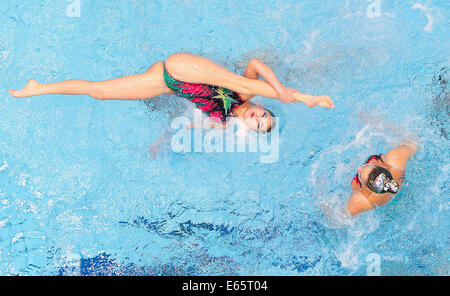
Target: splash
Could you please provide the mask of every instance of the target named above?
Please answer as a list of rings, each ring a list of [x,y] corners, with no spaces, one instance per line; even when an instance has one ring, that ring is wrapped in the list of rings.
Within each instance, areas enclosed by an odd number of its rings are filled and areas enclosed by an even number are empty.
[[[430,12],[430,8],[428,6],[420,4],[421,3],[417,3],[412,6],[412,9],[418,9],[422,11],[425,15],[428,21],[428,24],[424,27],[424,31],[431,33],[433,29],[433,18]]]

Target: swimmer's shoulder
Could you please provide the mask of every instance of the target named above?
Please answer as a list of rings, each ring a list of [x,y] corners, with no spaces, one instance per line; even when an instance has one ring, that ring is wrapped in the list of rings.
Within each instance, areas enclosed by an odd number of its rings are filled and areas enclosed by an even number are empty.
[[[382,156],[383,161],[394,169],[403,170],[405,169],[408,161],[416,152],[419,146],[411,142],[407,142],[402,144],[391,150]]]
[[[357,215],[366,211],[373,209],[374,207],[362,192],[358,190],[354,190],[347,204],[347,209],[349,213],[353,216]]]

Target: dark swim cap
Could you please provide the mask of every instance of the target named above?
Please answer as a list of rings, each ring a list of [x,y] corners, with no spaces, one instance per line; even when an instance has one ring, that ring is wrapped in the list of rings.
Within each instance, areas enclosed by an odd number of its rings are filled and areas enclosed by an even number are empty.
[[[393,178],[392,174],[386,169],[377,165],[370,173],[368,179],[367,185],[369,189],[379,194],[387,193],[387,192],[395,194],[399,192],[399,185]]]

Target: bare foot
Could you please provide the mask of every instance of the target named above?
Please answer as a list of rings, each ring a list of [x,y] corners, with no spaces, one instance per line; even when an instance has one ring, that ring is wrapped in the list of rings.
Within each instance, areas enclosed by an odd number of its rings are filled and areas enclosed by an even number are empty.
[[[35,80],[34,79],[30,79],[24,88],[20,90],[15,90],[9,89],[9,92],[12,96],[17,97],[29,97],[37,94],[37,89],[40,84]]]
[[[335,108],[335,106],[329,96],[325,95],[320,95],[322,96],[311,96],[311,98],[305,104],[309,107],[319,106],[327,108]]]

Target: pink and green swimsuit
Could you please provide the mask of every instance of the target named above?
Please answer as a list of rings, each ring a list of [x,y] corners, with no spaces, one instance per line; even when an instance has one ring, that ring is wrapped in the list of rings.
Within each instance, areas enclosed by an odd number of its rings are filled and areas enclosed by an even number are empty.
[[[182,82],[174,78],[169,74],[164,65],[164,79],[167,86],[174,91],[177,96],[183,97],[194,103],[197,107],[217,122],[225,123],[228,117],[232,115],[233,111],[239,106],[243,104],[244,102],[238,93],[229,89],[212,85],[204,84]]]

